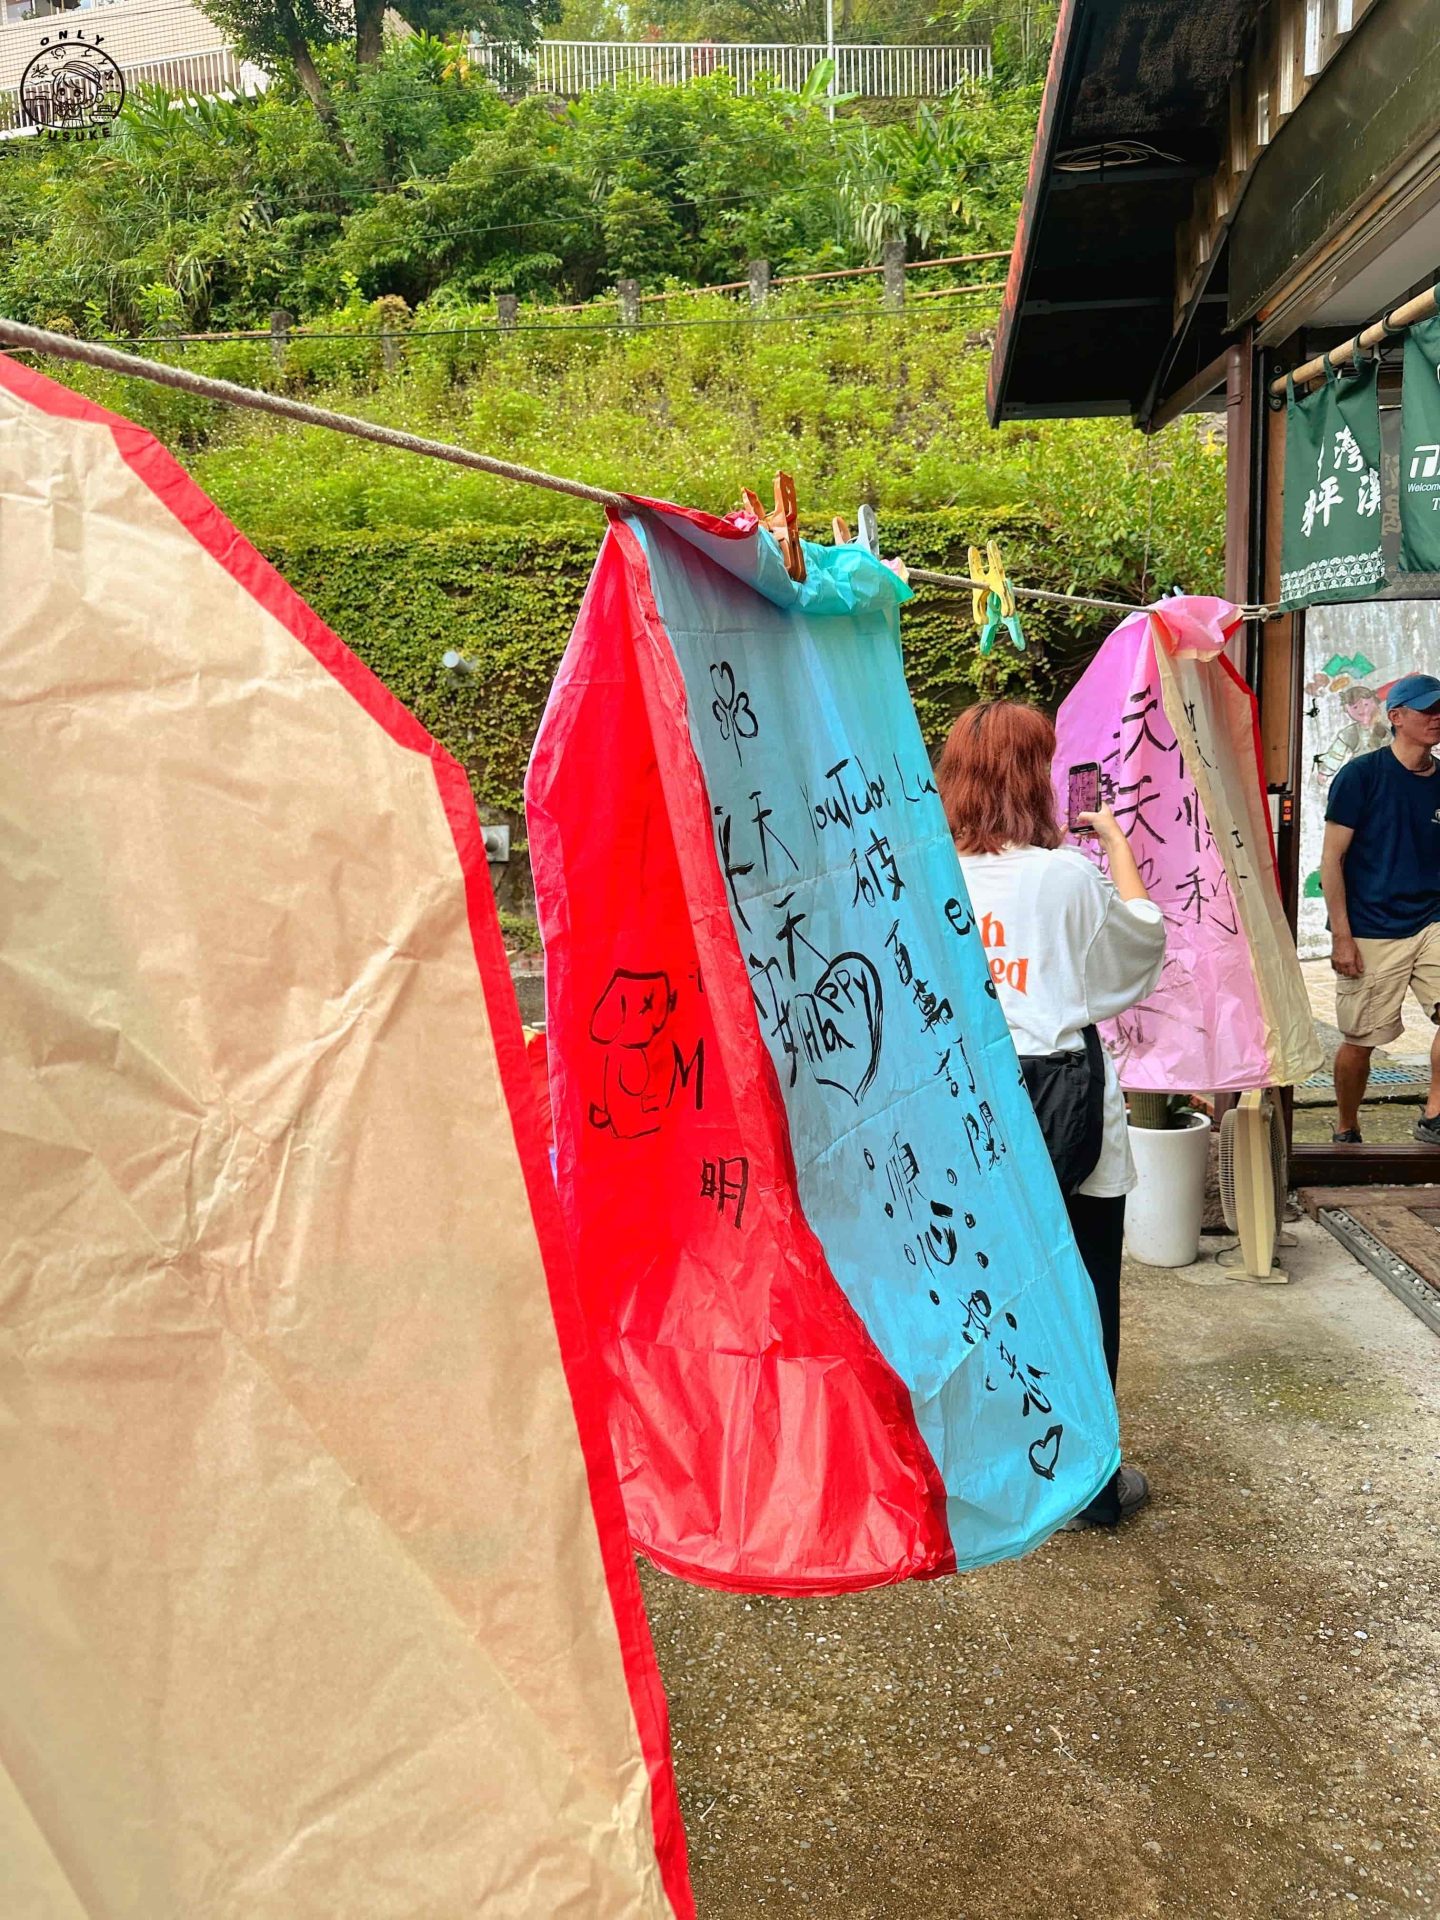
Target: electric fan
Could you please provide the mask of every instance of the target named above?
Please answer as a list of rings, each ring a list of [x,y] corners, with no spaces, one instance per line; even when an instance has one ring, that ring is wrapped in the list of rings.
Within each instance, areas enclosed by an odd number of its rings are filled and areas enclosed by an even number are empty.
[[[1237,1105],[1222,1116],[1219,1141],[1219,1187],[1226,1225],[1239,1236],[1240,1265],[1248,1275],[1256,1279],[1285,1278],[1273,1264],[1288,1196],[1287,1154],[1279,1109],[1266,1090],[1245,1092]]]

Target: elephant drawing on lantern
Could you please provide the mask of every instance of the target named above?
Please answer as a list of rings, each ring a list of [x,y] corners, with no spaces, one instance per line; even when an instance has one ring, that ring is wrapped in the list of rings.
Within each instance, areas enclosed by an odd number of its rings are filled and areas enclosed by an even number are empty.
[[[602,1051],[600,1096],[589,1105],[589,1124],[620,1139],[634,1139],[657,1133],[677,1096],[690,1090],[696,1111],[704,1105],[704,1038],[698,1037],[688,1055],[675,1036],[671,1021],[679,996],[665,971],[640,972],[616,968],[594,1008],[589,1027],[590,1038]]]

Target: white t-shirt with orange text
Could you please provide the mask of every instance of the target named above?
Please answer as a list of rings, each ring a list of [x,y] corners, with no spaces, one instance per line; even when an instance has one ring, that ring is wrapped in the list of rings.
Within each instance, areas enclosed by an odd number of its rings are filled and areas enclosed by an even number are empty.
[[[1149,901],[1123,902],[1109,880],[1079,851],[1011,846],[994,855],[961,855],[961,865],[999,999],[1020,1055],[1083,1048],[1082,1028],[1114,1017],[1151,994],[1159,978],[1165,953],[1165,924],[1159,909]],[[1128,1140],[1123,1097],[1107,1051],[1104,1132],[1099,1162],[1078,1191],[1091,1197],[1119,1197],[1134,1188],[1136,1176]]]

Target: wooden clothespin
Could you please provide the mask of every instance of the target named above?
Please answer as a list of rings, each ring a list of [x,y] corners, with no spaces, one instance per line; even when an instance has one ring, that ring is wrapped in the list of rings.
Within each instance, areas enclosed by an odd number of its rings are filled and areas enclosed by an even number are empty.
[[[974,591],[972,595],[973,618],[980,634],[979,650],[983,656],[991,651],[1001,626],[1005,628],[1017,650],[1024,651],[1025,643],[1011,584],[1005,574],[998,544],[991,540],[987,545],[984,561],[977,547],[971,546],[968,551],[970,577]]]
[[[774,480],[775,507],[768,513],[762,506],[757,495],[747,488],[742,494],[743,504],[761,526],[771,533],[778,545],[787,574],[798,583],[806,581],[806,567],[797,525],[798,504],[793,476],[778,471]]]
[[[851,544],[851,534],[849,526],[843,517],[835,516],[832,520],[832,535],[836,545],[846,545]]]

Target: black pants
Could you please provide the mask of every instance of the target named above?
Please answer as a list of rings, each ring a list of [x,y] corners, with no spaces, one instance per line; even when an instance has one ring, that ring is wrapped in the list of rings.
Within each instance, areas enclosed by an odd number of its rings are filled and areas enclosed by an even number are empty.
[[[1113,1388],[1117,1377],[1120,1340],[1120,1301],[1119,1296],[1125,1205],[1125,1196],[1099,1198],[1073,1193],[1064,1199],[1080,1256],[1094,1288],[1099,1311],[1106,1362]]]
[[[1125,1197],[1101,1198],[1072,1193],[1064,1199],[1080,1256],[1094,1287],[1099,1313],[1104,1351],[1112,1388],[1117,1378],[1120,1341],[1120,1285]],[[1118,1496],[1114,1479],[1097,1497],[1088,1511],[1097,1517],[1118,1518]]]

